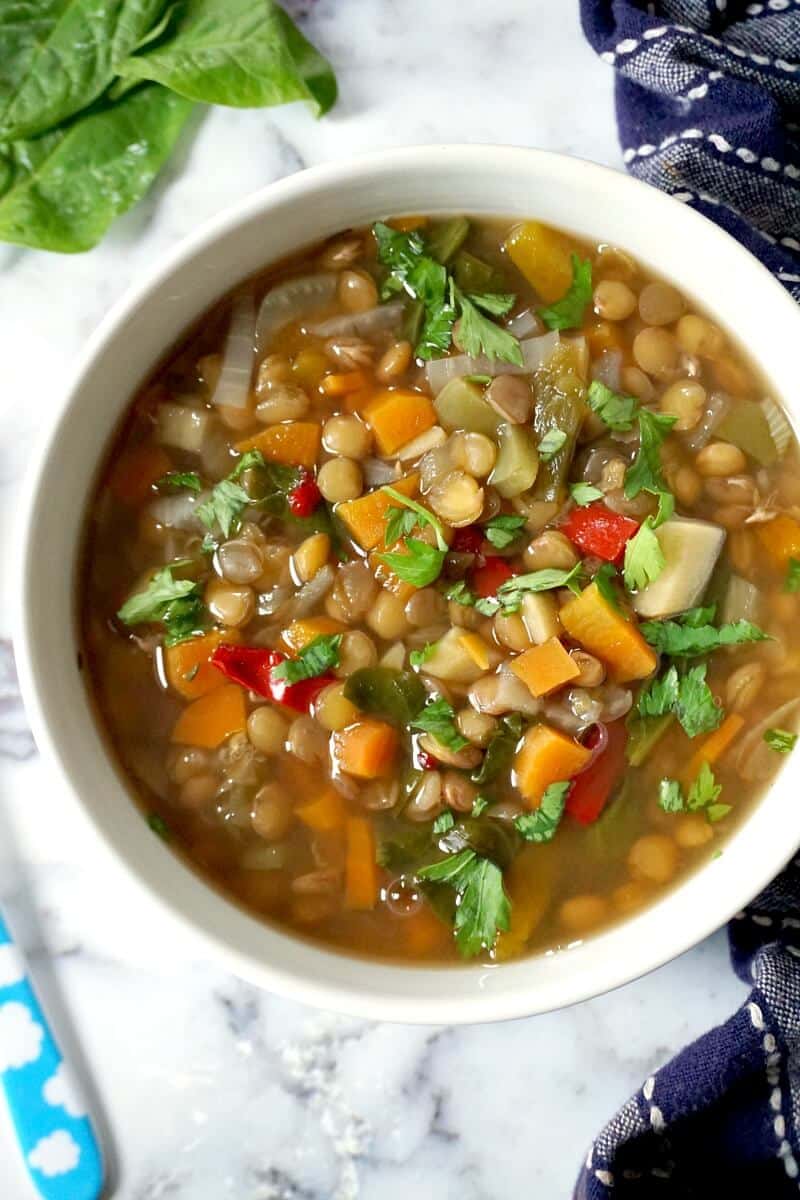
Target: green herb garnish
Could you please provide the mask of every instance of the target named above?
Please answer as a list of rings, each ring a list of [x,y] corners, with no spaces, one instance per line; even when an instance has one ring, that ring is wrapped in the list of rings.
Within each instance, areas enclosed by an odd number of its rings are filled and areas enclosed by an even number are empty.
[[[687,736],[694,737],[701,733],[710,732],[717,728],[723,719],[724,713],[716,701],[706,681],[707,664],[699,664],[681,676],[673,663],[662,675],[653,680],[642,689],[638,698],[636,710],[642,718],[660,717],[672,712],[676,715]]]
[[[421,306],[422,322],[415,349],[417,357],[429,359],[447,354],[455,337],[460,349],[474,358],[484,354],[492,361],[496,358],[522,366],[523,356],[518,340],[483,314],[504,315],[513,305],[515,296],[503,293],[465,293],[458,288],[448,268],[431,255],[424,239],[417,231],[401,233],[378,221],[373,227],[380,261],[389,271],[382,289],[383,300],[404,291],[416,303]]]
[[[387,509],[386,543],[391,544],[404,536],[407,553],[387,552],[378,556],[398,578],[418,588],[427,586],[439,577],[448,548],[441,522],[429,510],[387,485],[381,489],[403,507]],[[431,546],[421,540],[406,535],[418,525],[423,526],[428,525],[435,531],[437,547]],[[400,513],[396,519],[394,513]]]
[[[534,593],[561,588],[567,588],[576,594],[580,593],[580,581],[583,575],[582,563],[578,562],[570,571],[555,569],[544,569],[526,574],[514,576],[501,585],[497,592],[497,607],[502,607],[505,612],[519,611],[524,594],[530,592]]]
[[[798,739],[798,734],[777,728],[766,730],[764,736],[764,740],[769,747],[774,751],[781,754],[789,754],[794,748]]]
[[[426,643],[424,647],[420,649],[410,651],[409,656],[409,662],[412,667],[421,667],[432,655],[436,649],[436,643]]]
[[[411,728],[428,734],[447,749],[457,752],[469,745],[469,741],[461,735],[456,725],[454,709],[448,701],[441,697],[439,698],[430,698],[425,706],[410,722]]]
[[[339,664],[339,652],[343,634],[318,635],[307,645],[300,650],[297,658],[285,660],[272,668],[270,673],[273,680],[280,680],[293,684],[319,676]]]
[[[519,536],[525,524],[525,517],[506,514],[500,514],[489,519],[483,527],[486,538],[493,545],[499,549],[506,549]]]
[[[705,811],[708,820],[713,823],[720,820],[731,811],[731,805],[715,803],[722,790],[721,785],[717,784],[712,770],[707,762],[703,762],[696,778],[689,788],[688,795],[685,797],[678,780],[665,778],[659,782],[659,805],[666,813],[677,813],[687,811]]]
[[[171,488],[181,488],[197,492],[201,492],[202,486],[199,474],[195,472],[184,472],[174,471],[168,473],[157,481],[155,485],[158,489],[163,490]]]
[[[567,433],[560,429],[552,429],[546,433],[539,443],[538,448],[539,459],[545,463],[550,462],[566,443],[568,439]]]
[[[514,826],[525,840],[537,843],[549,842],[554,837],[563,816],[567,795],[572,785],[569,781],[554,783],[548,786],[543,794],[539,808],[532,812],[519,815],[515,818]]]
[[[612,563],[603,563],[595,574],[593,581],[596,585],[600,594],[613,609],[620,612],[620,604],[618,595],[613,582],[619,576]]]
[[[453,814],[449,811],[445,811],[436,818],[433,823],[433,834],[440,834],[445,833],[452,829],[455,824]]]
[[[790,593],[795,593],[800,591],[800,560],[790,557],[788,561],[787,571],[783,591]]]
[[[632,429],[639,407],[639,402],[635,398],[616,393],[610,388],[599,380],[595,380],[590,384],[587,394],[587,404],[613,432],[626,432]]]
[[[570,287],[562,298],[554,303],[539,310],[539,314],[550,330],[562,330],[578,328],[582,325],[585,310],[592,297],[592,268],[590,259],[581,260],[577,254],[571,254],[571,261],[573,278]]]
[[[484,795],[479,794],[475,800],[470,814],[473,819],[478,818],[484,813],[491,803],[490,799]]]
[[[646,409],[639,409],[637,415],[640,437],[639,449],[633,463],[626,471],[624,485],[625,496],[632,500],[644,490],[657,495],[668,492],[662,473],[660,455],[660,447],[678,418],[668,414],[650,412]]]
[[[570,485],[570,493],[573,500],[578,506],[586,506],[598,500],[604,500],[604,494],[601,489],[592,484],[583,482],[579,482]]]
[[[483,949],[493,950],[499,931],[507,931],[510,924],[511,906],[503,888],[502,873],[498,866],[488,859],[477,855],[474,850],[467,848],[432,865],[416,870],[417,880],[434,884],[446,884],[456,891],[458,899],[454,919],[456,945],[464,957],[474,956]]]
[[[664,812],[673,813],[684,811],[685,807],[685,800],[679,783],[676,779],[663,778],[659,784],[659,805]]]
[[[623,577],[626,587],[631,591],[639,590],[658,578],[667,564],[659,541],[654,531],[653,518],[648,516],[637,532],[627,543],[625,548]]]
[[[474,770],[471,776],[472,781],[482,786],[505,774],[510,768],[522,731],[522,717],[516,712],[504,717],[493,734],[480,765]]]
[[[691,622],[691,613],[682,618],[643,622],[639,629],[650,644],[661,653],[675,657],[695,657],[707,654],[720,647],[769,640],[769,636],[752,623],[744,619],[714,627],[710,623],[696,624]],[[711,612],[713,617],[713,610],[701,610],[706,613]]]
[[[171,836],[171,832],[168,825],[162,816],[156,813],[149,813],[146,818],[148,826],[154,833],[165,841],[169,840]]]
[[[243,511],[251,502],[251,498],[247,491],[237,482],[245,470],[254,467],[266,467],[261,451],[251,450],[243,454],[230,474],[214,486],[209,499],[195,509],[196,514],[211,533],[218,529],[226,539],[236,526]]]
[[[117,612],[118,619],[128,626],[146,623],[162,623],[165,628],[165,641],[168,646],[184,640],[202,630],[204,611],[198,582],[191,580],[174,578],[173,570],[187,565],[188,560],[183,560],[156,570],[145,589],[131,596]]]

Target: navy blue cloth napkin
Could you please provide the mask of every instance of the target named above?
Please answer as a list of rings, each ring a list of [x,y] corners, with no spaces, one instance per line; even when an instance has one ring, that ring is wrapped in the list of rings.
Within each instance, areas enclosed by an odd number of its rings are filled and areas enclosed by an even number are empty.
[[[585,34],[602,59],[616,70],[617,120],[627,170],[702,212],[736,237],[800,300],[800,0],[580,0]],[[715,1200],[719,1197],[773,1200],[800,1196],[800,862],[798,858],[729,926],[732,964],[740,977],[753,985],[747,1002],[727,1023],[705,1034],[647,1080],[591,1145],[575,1191],[579,1199]]]

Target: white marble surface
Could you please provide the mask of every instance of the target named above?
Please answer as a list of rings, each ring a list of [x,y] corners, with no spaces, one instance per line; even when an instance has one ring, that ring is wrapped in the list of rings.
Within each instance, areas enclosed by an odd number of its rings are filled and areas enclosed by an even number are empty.
[[[114,1174],[112,1194],[122,1200],[401,1200],[502,1200],[523,1194],[545,1200],[568,1197],[585,1146],[596,1129],[652,1068],[739,1003],[743,989],[730,973],[722,933],[643,981],[565,1012],[506,1025],[434,1030],[372,1025],[305,1009],[257,991],[188,956],[174,932],[114,877],[91,832],[51,783],[34,749],[15,690],[9,644],[14,570],[8,558],[20,481],[30,448],[49,419],[71,360],[108,305],[164,251],[204,219],[247,192],[309,164],[388,146],[449,140],[506,142],[554,148],[620,166],[613,121],[611,76],[582,41],[575,2],[541,0],[322,0],[290,6],[336,66],[342,95],[334,114],[317,124],[299,107],[278,113],[217,110],[200,118],[151,196],[94,252],[69,259],[0,247],[0,749],[0,889],[14,907],[47,992],[64,1022],[77,1031],[105,1126]],[[0,1110],[0,1192],[5,1200],[31,1198]]]

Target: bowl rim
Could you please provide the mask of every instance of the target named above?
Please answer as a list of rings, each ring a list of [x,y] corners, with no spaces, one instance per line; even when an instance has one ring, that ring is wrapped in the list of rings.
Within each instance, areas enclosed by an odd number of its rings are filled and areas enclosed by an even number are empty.
[[[659,913],[678,908],[674,899],[711,874],[709,862],[645,910],[579,945],[602,949],[588,958],[595,972],[588,983],[579,969],[552,974],[556,963],[575,951],[538,955],[497,966],[432,967],[365,960],[336,953],[261,923],[218,894],[213,897],[221,917],[201,919],[186,899],[196,893],[190,886],[162,887],[156,880],[164,854],[178,870],[174,855],[152,838],[151,864],[138,863],[110,824],[103,825],[76,783],[48,701],[44,665],[39,661],[30,617],[37,588],[33,530],[47,484],[49,465],[96,358],[122,331],[130,318],[148,299],[157,298],[175,272],[241,226],[283,204],[305,200],[319,190],[369,184],[369,178],[414,169],[446,170],[449,162],[475,172],[485,171],[488,157],[500,168],[574,181],[579,188],[588,180],[609,196],[623,192],[629,203],[639,204],[696,233],[754,282],[781,318],[798,321],[798,307],[769,271],[730,235],[697,212],[644,183],[611,168],[574,157],[531,148],[476,144],[445,144],[387,150],[311,167],[264,187],[212,217],[165,254],[155,267],[126,289],[92,333],[79,354],[47,432],[40,435],[23,486],[22,515],[17,527],[17,578],[14,644],[22,694],[38,748],[57,776],[63,792],[77,803],[117,866],[176,920],[210,958],[223,961],[238,976],[302,1002],[366,1018],[428,1024],[455,1024],[515,1018],[564,1007],[621,986],[664,964],[714,932],[772,879],[800,845],[800,823],[785,803],[778,807],[789,822],[790,836],[758,865],[747,857],[742,835],[772,793],[773,786],[725,845],[737,849],[718,874],[728,885],[706,888],[705,905],[676,930]],[[254,937],[245,935],[248,925],[260,931],[266,947],[289,943],[282,966],[253,951]],[[242,935],[232,938],[223,931],[234,912]],[[541,976],[534,987],[524,968],[536,962]],[[187,870],[195,884],[214,892],[199,876]],[[452,985],[470,975],[469,989]],[[114,425],[105,430],[106,444]],[[183,323],[188,329],[198,315]]]

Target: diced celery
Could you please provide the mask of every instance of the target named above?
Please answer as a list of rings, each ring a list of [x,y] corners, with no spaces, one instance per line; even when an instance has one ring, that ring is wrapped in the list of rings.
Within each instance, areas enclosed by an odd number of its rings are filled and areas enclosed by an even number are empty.
[[[542,463],[536,481],[534,499],[548,501],[564,501],[566,493],[566,483],[575,449],[576,439],[587,410],[585,402],[580,348],[565,341],[555,351],[547,363],[538,369],[534,377],[535,404],[533,422],[537,443],[550,431],[558,429],[568,435],[564,444],[546,463]]]
[[[674,722],[674,714],[669,713],[662,716],[646,718],[635,717],[627,722],[629,734],[626,746],[626,756],[628,763],[632,766],[641,766],[649,756],[655,746],[667,730]]]
[[[470,226],[468,219],[462,216],[457,216],[438,223],[433,228],[427,239],[427,248],[429,255],[444,265],[449,264],[461,248],[468,235]]]
[[[470,293],[497,292],[505,290],[505,282],[498,270],[469,252],[461,250],[456,257],[453,266],[454,275],[456,283],[463,292]]]
[[[714,432],[716,436],[735,445],[753,458],[762,466],[770,466],[778,459],[778,453],[770,429],[770,425],[762,406],[754,401],[738,400],[728,411],[717,426]]]

